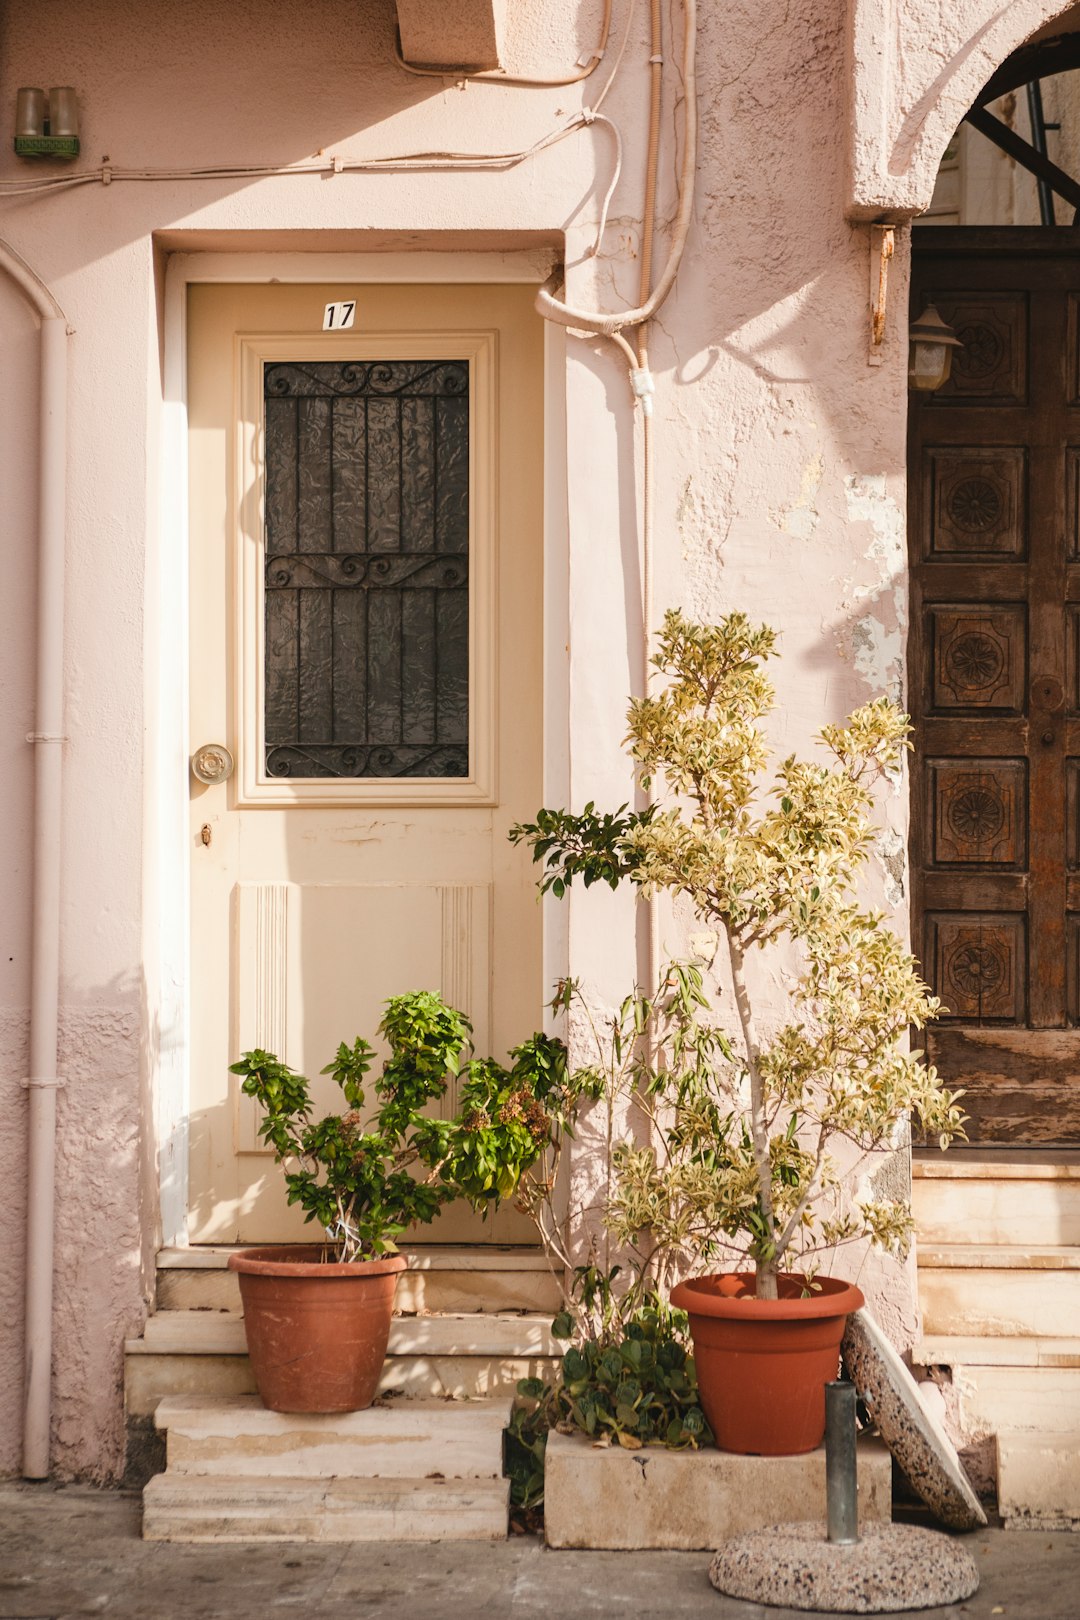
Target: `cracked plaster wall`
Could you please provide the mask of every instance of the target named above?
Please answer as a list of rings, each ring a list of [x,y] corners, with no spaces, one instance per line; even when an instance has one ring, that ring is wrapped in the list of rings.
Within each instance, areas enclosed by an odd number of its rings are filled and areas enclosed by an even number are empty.
[[[56,1359],[58,1455],[65,1470],[101,1477],[116,1470],[120,1414],[117,1345],[139,1314],[155,1227],[150,1089],[160,1011],[177,987],[159,985],[142,918],[156,918],[153,871],[163,858],[152,814],[143,846],[143,760],[162,745],[149,692],[157,629],[144,629],[145,562],[157,545],[161,328],[154,288],[155,249],[499,248],[564,242],[570,300],[611,307],[636,302],[648,45],[638,7],[621,72],[603,107],[624,135],[623,167],[601,253],[591,252],[613,156],[611,133],[598,123],[523,164],[489,172],[243,178],[81,188],[5,205],[4,232],[54,287],[78,330],[72,345],[63,996],[70,1082],[60,1110],[64,1176]],[[681,276],[651,335],[656,382],[656,602],[711,616],[739,607],[781,628],[775,747],[806,749],[822,722],[883,691],[902,692],[905,651],[904,483],[907,238],[900,232],[881,365],[867,365],[869,232],[850,220],[848,4],[839,0],[734,0],[700,8],[701,147],[693,228]],[[87,160],[146,167],[301,162],[320,151],[355,156],[444,148],[498,152],[522,148],[594,98],[601,80],[538,92],[405,77],[393,64],[393,8],[381,0],[357,0],[346,31],[331,0],[288,9],[264,0],[165,9],[150,32],[120,0],[57,0],[46,9],[8,8],[0,20],[0,104],[11,105],[18,84],[76,84]],[[565,382],[570,594],[567,663],[571,800],[619,805],[633,790],[620,746],[627,693],[642,682],[636,422],[624,368],[612,346],[569,338]],[[0,1226],[12,1255],[22,1255],[20,1028],[28,993],[30,778],[36,348],[35,328],[10,288],[0,288],[2,383],[16,404],[0,452],[10,538],[0,642],[6,827],[0,1005],[9,1006],[3,1076],[13,1102]],[[603,891],[569,900],[569,966],[604,1004],[622,999],[641,963],[644,931],[628,897]],[[526,0],[510,9],[505,62],[510,70],[553,71],[595,45],[600,5]],[[902,95],[931,111],[928,84],[994,12],[973,0],[946,9],[922,0],[903,9]],[[907,795],[899,783],[881,798],[888,834],[872,894],[905,928]],[[862,1283],[901,1344],[915,1329],[912,1275],[887,1260],[855,1261]],[[659,207],[672,217],[680,82],[669,46]],[[14,1467],[18,1361],[4,1351],[1,1466]],[[1044,20],[1048,7],[1017,0],[977,48]],[[663,949],[683,953],[696,927],[678,908],[661,909]],[[6,1280],[4,1330],[18,1346],[16,1266]],[[782,1006],[783,978],[771,969],[760,988],[772,1017]],[[22,180],[30,171],[4,150],[0,176]]]

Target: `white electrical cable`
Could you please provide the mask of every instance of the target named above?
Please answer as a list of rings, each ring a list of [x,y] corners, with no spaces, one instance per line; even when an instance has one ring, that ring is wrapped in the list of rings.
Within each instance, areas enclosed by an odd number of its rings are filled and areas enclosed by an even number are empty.
[[[319,162],[294,165],[246,165],[167,169],[137,169],[105,164],[73,174],[28,181],[0,183],[0,195],[16,196],[48,193],[88,184],[100,183],[243,179],[369,172],[406,172],[412,170],[471,169],[512,169],[595,120],[583,112],[528,147],[507,153],[419,152],[368,159],[329,157]]]
[[[599,112],[618,75],[629,43],[636,6],[636,0],[628,0],[627,13],[622,38],[611,71],[600,92],[593,102],[593,111]]]
[[[621,135],[615,123],[602,114],[592,113],[592,121],[602,123],[610,129],[615,143],[615,159],[611,179],[603,200],[595,238],[590,252],[593,257],[599,253],[606,228],[610,205],[621,175],[623,150]]]
[[[667,262],[650,296],[635,308],[608,315],[601,312],[575,308],[556,298],[553,291],[558,279],[553,276],[537,296],[536,307],[544,317],[563,325],[610,337],[625,328],[647,322],[663,303],[674,284],[688,236],[693,202],[693,179],[697,158],[696,34],[697,21],[696,0],[684,0],[684,38],[683,61],[684,98],[684,150],[679,179],[678,205]]]
[[[350,173],[407,172],[417,170],[506,170],[517,166],[581,129],[602,121],[611,129],[616,145],[615,173],[605,197],[602,219],[606,223],[608,207],[621,172],[622,140],[612,120],[601,117],[600,110],[617,77],[629,41],[636,0],[629,0],[625,27],[612,70],[591,107],[585,109],[526,148],[503,153],[472,153],[452,151],[424,151],[367,159],[330,156],[316,162],[291,165],[219,165],[195,168],[126,168],[106,162],[92,169],[27,181],[0,182],[0,196],[14,197],[50,194],[89,184],[139,183],[262,178]]]

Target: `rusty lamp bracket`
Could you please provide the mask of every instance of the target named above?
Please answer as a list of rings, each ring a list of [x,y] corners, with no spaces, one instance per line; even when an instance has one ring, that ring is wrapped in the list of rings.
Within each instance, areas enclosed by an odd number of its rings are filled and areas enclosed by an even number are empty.
[[[895,226],[886,224],[871,224],[870,229],[870,293],[871,327],[868,365],[880,365],[884,357],[882,352],[886,323],[889,263],[895,252]]]

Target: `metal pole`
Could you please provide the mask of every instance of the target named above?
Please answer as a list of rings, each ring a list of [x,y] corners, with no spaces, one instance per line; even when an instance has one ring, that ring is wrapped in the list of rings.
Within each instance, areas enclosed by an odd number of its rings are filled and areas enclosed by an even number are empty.
[[[1042,98],[1040,80],[1033,80],[1027,84],[1027,96],[1032,145],[1042,158],[1047,158],[1046,126]],[[1056,225],[1056,220],[1052,188],[1046,179],[1040,176],[1037,180],[1037,187],[1041,222],[1044,227]]]
[[[856,1391],[854,1385],[845,1379],[825,1384],[826,1408],[826,1476],[828,1541],[841,1545],[855,1545],[858,1541],[856,1435]]]

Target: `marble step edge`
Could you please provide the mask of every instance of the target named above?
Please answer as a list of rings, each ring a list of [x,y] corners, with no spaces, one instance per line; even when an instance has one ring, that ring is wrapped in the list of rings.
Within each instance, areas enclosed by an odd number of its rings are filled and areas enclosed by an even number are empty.
[[[1026,1369],[1037,1368],[1080,1369],[1080,1338],[956,1335],[926,1333],[912,1348],[911,1356],[913,1363],[920,1366],[991,1367]]]
[[[308,1431],[314,1433],[386,1432],[405,1433],[425,1427],[450,1427],[466,1416],[470,1426],[486,1426],[499,1435],[509,1419],[511,1402],[485,1399],[450,1401],[440,1397],[397,1397],[377,1399],[372,1406],[358,1411],[335,1413],[285,1413],[269,1410],[255,1394],[211,1396],[186,1393],[163,1396],[154,1414],[155,1428],[231,1436],[253,1433],[268,1434]]]
[[[502,1477],[503,1432],[512,1408],[511,1398],[449,1401],[430,1397],[384,1399],[363,1410],[333,1414],[280,1413],[268,1410],[256,1395],[200,1398],[189,1395],[163,1397],[154,1411],[155,1428],[167,1435],[167,1470],[169,1474],[269,1478],[420,1478],[489,1479]]]
[[[380,1394],[397,1399],[431,1398],[446,1401],[513,1400],[521,1378],[538,1377],[550,1382],[555,1378],[560,1363],[554,1358],[503,1355],[417,1356],[387,1357],[380,1381]],[[151,1419],[162,1399],[183,1392],[202,1398],[255,1393],[255,1386],[248,1356],[241,1354],[198,1354],[164,1353],[131,1355],[125,1358],[125,1407],[129,1419]]]
[[[1080,1181],[1080,1149],[1042,1149],[1028,1151],[1013,1149],[950,1149],[943,1153],[932,1150],[923,1154],[916,1151],[912,1159],[912,1176],[914,1181],[940,1179],[992,1181],[1020,1181],[1031,1180]]]
[[[973,1243],[931,1243],[916,1243],[916,1256],[919,1270],[1010,1270],[1033,1271],[1080,1271],[1080,1245],[1052,1245]]]
[[[410,1270],[487,1271],[521,1271],[550,1273],[550,1267],[542,1250],[528,1246],[442,1245],[423,1245],[401,1244],[400,1253],[406,1257]],[[158,1269],[225,1270],[231,1255],[257,1245],[224,1245],[165,1246],[157,1252],[156,1263]]]
[[[388,1356],[471,1356],[558,1357],[562,1346],[552,1335],[550,1317],[519,1313],[478,1313],[395,1317],[391,1324]],[[149,1316],[142,1337],[125,1340],[126,1355],[205,1354],[212,1355],[247,1354],[243,1317],[235,1312],[167,1310]]]
[[[143,1537],[147,1540],[217,1542],[270,1541],[377,1541],[504,1540],[508,1529],[509,1480],[369,1479],[358,1478],[302,1479],[283,1477],[256,1480],[243,1476],[171,1476],[167,1473],[154,1476],[143,1491]]]

